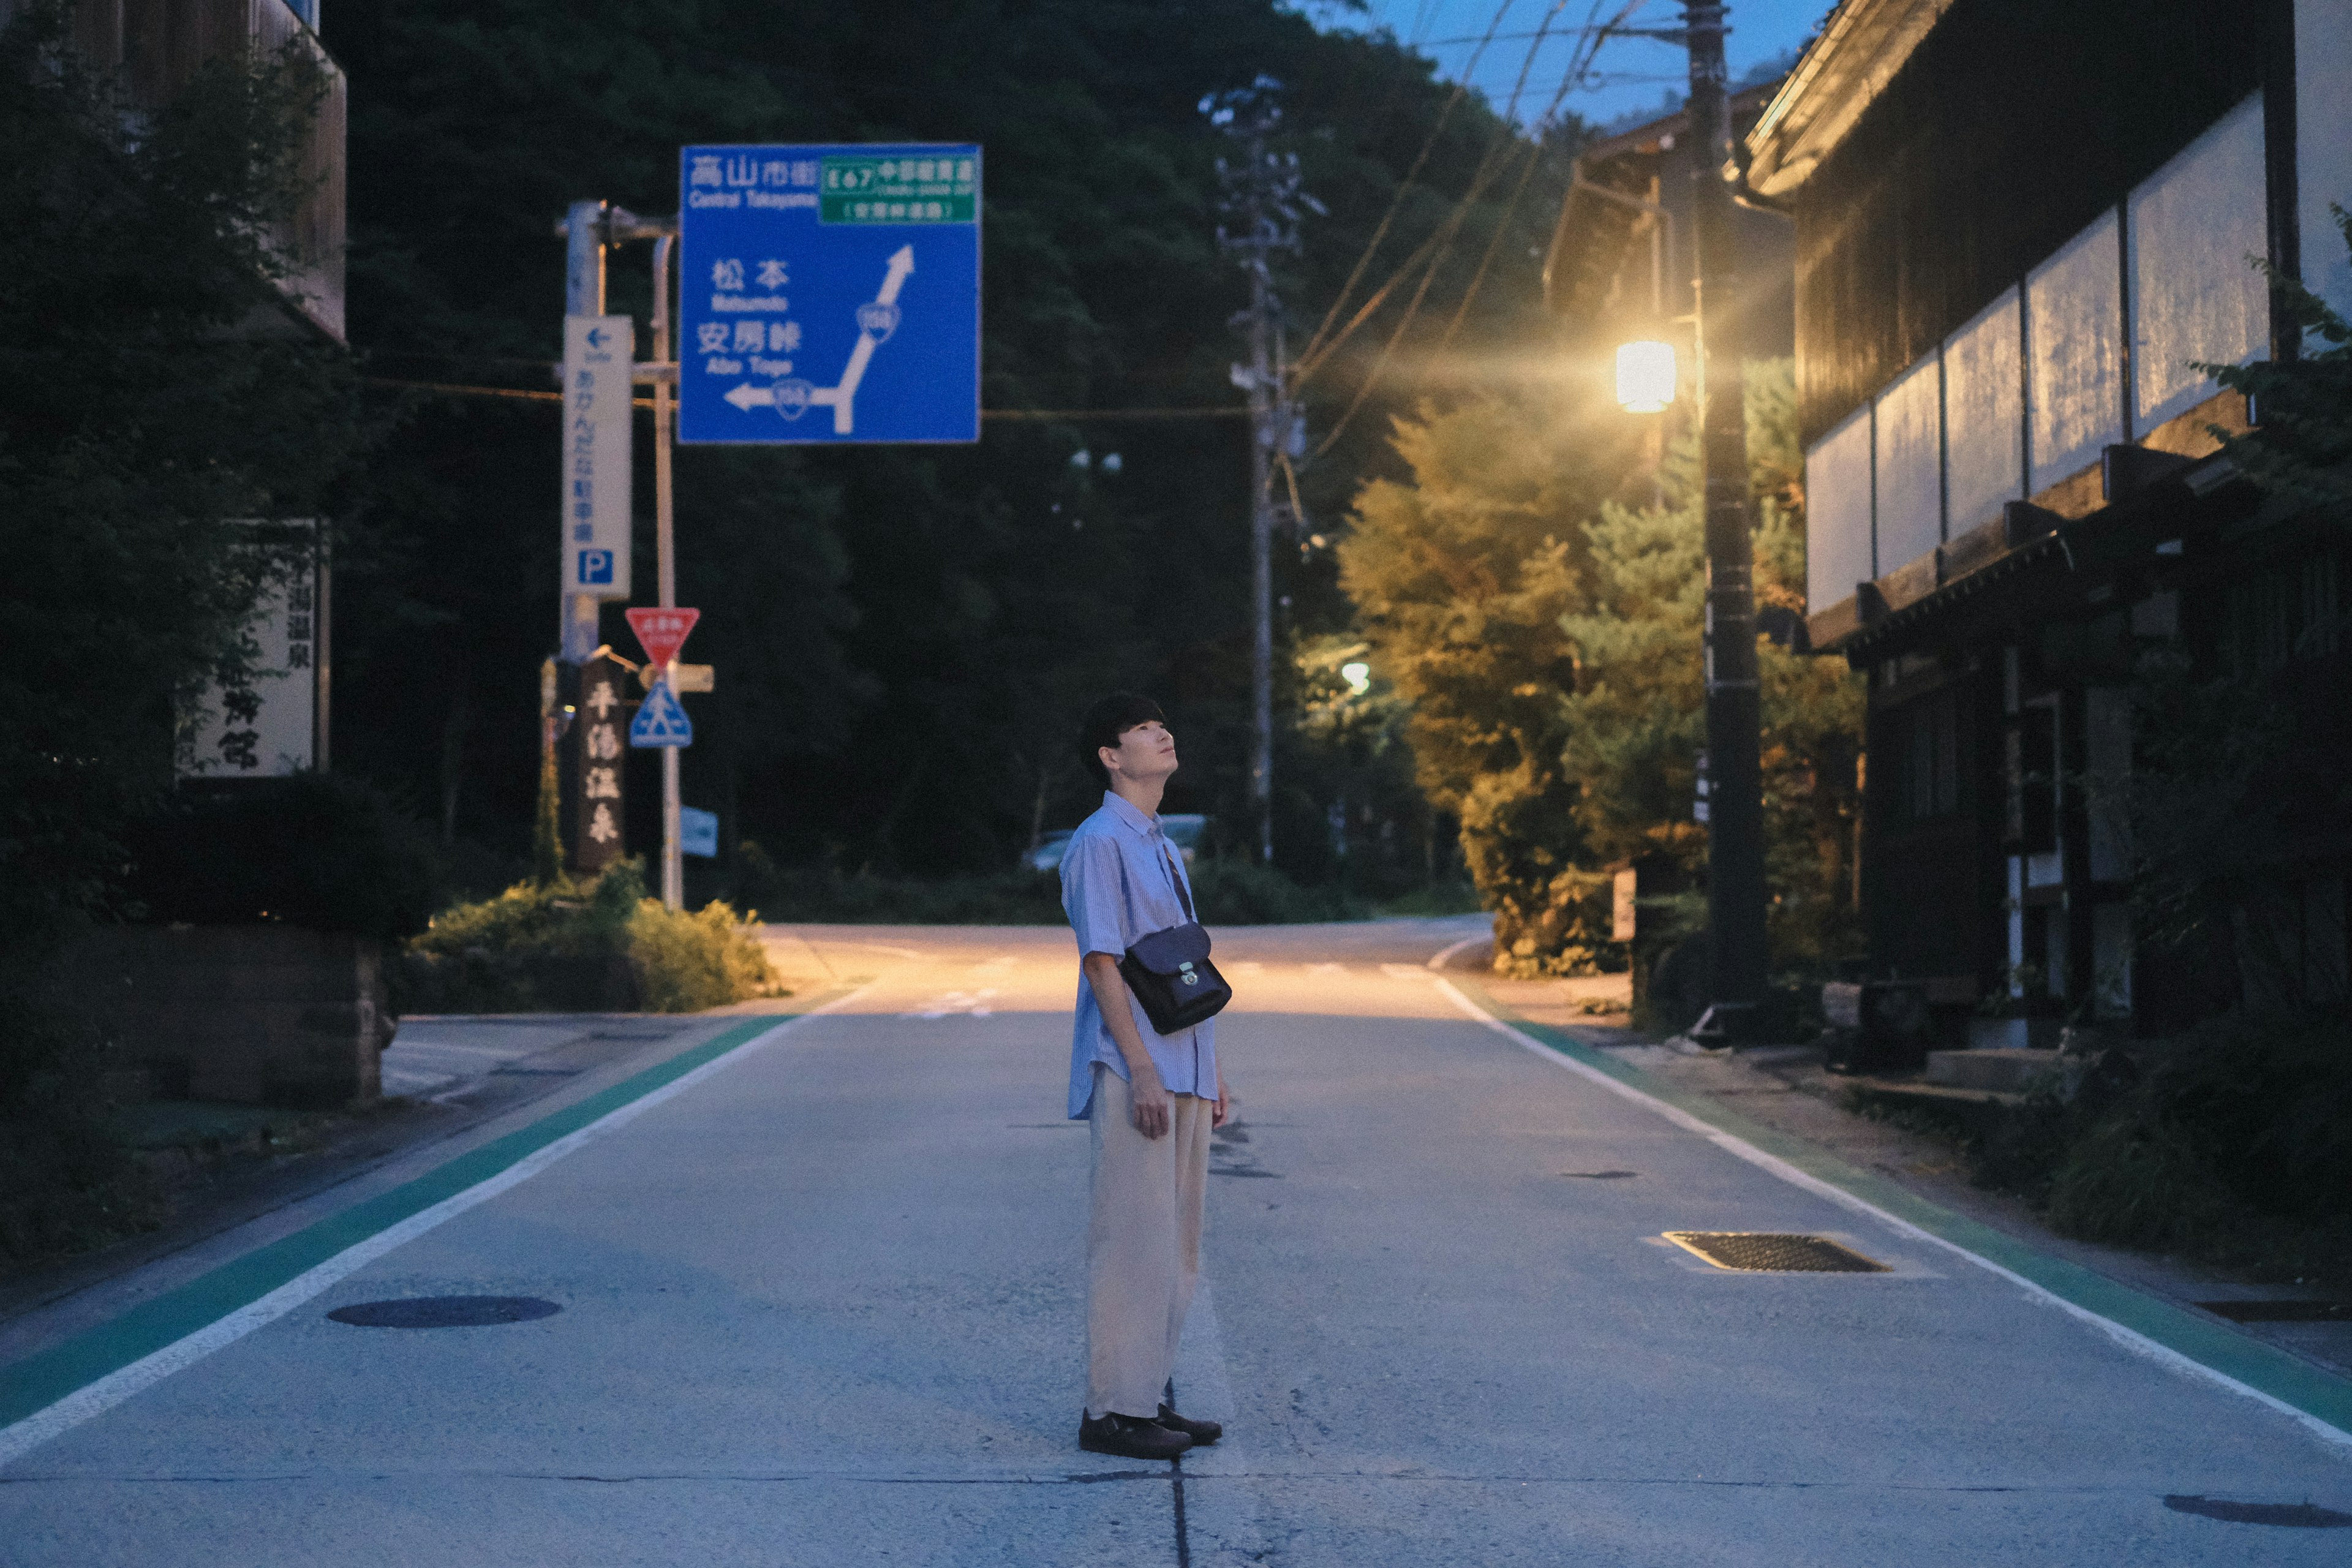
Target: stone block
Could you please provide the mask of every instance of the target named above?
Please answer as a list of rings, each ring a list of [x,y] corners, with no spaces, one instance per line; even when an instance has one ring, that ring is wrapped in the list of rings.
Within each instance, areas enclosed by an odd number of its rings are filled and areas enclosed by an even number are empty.
[[[247,927],[104,927],[76,942],[60,959],[71,990],[160,1093],[189,1099],[253,1104],[322,1106],[370,1101],[380,1095],[379,1058],[395,1024],[386,1005],[382,949],[373,940],[275,925]]]

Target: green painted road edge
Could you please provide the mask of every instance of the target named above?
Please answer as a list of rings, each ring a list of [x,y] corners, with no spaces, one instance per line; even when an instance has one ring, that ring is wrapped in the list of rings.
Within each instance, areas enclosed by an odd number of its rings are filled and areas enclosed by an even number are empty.
[[[1496,998],[1470,976],[1452,973],[1444,976],[1489,1013],[1556,1052],[1682,1111],[1951,1245],[2004,1268],[2076,1308],[2120,1326],[2166,1349],[2352,1436],[2352,1384],[2308,1363],[2087,1268],[2038,1250],[2007,1233],[1936,1205],[1885,1178],[1854,1167],[1810,1142],[1763,1125],[1703,1094],[1691,1092],[1584,1043],[1564,1029],[1529,1020]]]
[[[0,1428],[5,1428],[236,1312],[376,1234],[500,1173],[530,1155],[814,1008],[751,1016],[705,1041],[375,1196],[250,1252],[43,1352],[0,1370]],[[819,1005],[837,994],[830,991],[811,999]]]

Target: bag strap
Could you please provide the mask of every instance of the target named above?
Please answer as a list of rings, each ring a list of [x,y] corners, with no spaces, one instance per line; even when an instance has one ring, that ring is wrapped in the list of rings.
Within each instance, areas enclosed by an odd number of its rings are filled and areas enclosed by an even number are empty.
[[[1167,843],[1163,837],[1161,853],[1162,868],[1169,870],[1171,882],[1188,922],[1198,922],[1182,875],[1169,860]]]

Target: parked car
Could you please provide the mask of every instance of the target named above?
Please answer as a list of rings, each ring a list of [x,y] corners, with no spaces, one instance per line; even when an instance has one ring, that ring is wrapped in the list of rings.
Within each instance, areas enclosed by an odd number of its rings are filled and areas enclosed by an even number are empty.
[[[1041,872],[1056,870],[1074,830],[1063,829],[1045,833],[1034,847],[1024,852],[1021,863],[1029,869]]]

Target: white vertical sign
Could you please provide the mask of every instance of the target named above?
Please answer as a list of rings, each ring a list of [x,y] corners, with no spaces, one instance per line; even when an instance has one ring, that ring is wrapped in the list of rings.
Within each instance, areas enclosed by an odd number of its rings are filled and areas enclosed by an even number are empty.
[[[176,772],[181,778],[219,779],[283,777],[325,765],[320,731],[327,663],[327,572],[314,546],[305,543],[287,551],[280,575],[262,584],[242,635],[247,663],[230,684],[209,681],[192,705],[182,710],[178,726]],[[297,522],[278,527],[308,531],[310,525]]]
[[[627,315],[567,316],[565,322],[563,460],[562,464],[563,592],[600,599],[627,600],[630,596],[633,319]]]

